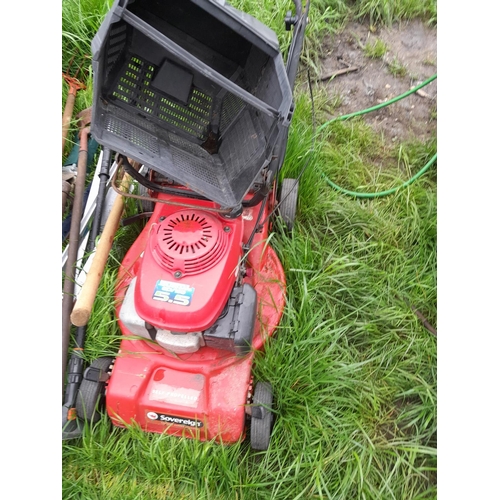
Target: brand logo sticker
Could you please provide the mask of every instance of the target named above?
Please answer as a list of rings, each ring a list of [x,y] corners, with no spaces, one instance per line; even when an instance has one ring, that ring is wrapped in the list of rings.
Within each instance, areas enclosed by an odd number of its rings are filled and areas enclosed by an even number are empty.
[[[167,281],[165,280],[158,280],[156,283],[152,299],[183,306],[189,306],[192,300],[195,288],[185,284]]]
[[[149,411],[146,416],[151,420],[157,420],[163,422],[167,424],[174,424],[186,426],[194,428],[199,428],[203,427],[203,423],[199,420],[193,419],[186,417],[181,417],[170,415],[162,414],[158,414],[155,412]]]
[[[155,384],[155,386],[150,392],[149,399],[153,401],[160,401],[172,404],[193,407],[197,407],[201,392],[202,391],[194,389],[174,387],[167,384]]]

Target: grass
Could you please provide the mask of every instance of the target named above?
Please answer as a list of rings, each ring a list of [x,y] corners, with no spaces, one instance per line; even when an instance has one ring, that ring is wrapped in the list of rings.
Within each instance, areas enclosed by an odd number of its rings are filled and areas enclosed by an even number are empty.
[[[431,25],[437,23],[437,3],[433,0],[360,0],[356,2],[355,16],[360,19],[365,18],[369,18],[371,25],[382,24],[389,25],[397,21],[419,17],[424,19]]]
[[[394,76],[400,78],[402,78],[408,74],[408,70],[407,66],[398,59],[395,56],[393,59],[387,62],[387,66],[390,73]]]
[[[381,39],[377,39],[372,42],[367,42],[364,48],[364,53],[367,57],[375,59],[383,57],[387,51],[387,46]]]
[[[273,384],[277,415],[269,450],[261,453],[251,451],[247,441],[230,447],[146,433],[137,428],[119,429],[111,426],[107,417],[85,432],[81,439],[63,442],[62,498],[66,499],[286,499],[433,499],[437,497],[436,340],[421,324],[407,304],[419,309],[434,326],[437,322],[436,263],[437,174],[435,166],[414,184],[390,197],[356,201],[329,188],[322,178],[323,174],[350,190],[377,191],[399,185],[418,171],[436,151],[436,141],[388,144],[360,119],[333,123],[312,143],[314,134],[311,102],[307,92],[298,92],[282,177],[296,177],[310,155],[310,164],[300,181],[298,214],[293,234],[288,237],[277,219],[270,241],[283,263],[287,279],[287,304],[278,332],[255,362],[254,373],[257,380],[268,380]],[[116,354],[121,336],[113,312],[113,290],[117,267],[141,228],[133,225],[120,228],[99,291],[89,326],[85,354],[87,362],[99,356]],[[261,17],[277,31],[288,2],[256,3],[249,1],[232,3]],[[327,7],[339,27],[344,20],[333,16],[361,15],[368,2],[339,2],[314,3],[313,17]],[[71,14],[96,26],[102,9],[93,10],[89,0]],[[328,111],[328,97],[314,87],[315,120],[319,125]],[[309,55],[303,62],[313,64],[320,30],[308,34]],[[374,3],[373,17],[390,3],[393,14],[400,16],[402,1]],[[90,46],[84,39],[87,28],[77,26],[81,54]],[[64,38],[73,43],[71,23],[66,25]],[[85,90],[77,104],[86,107],[89,97]],[[127,201],[127,214],[135,211],[134,201]],[[77,2],[65,0],[63,10]],[[429,10],[429,2],[421,2],[423,8]]]

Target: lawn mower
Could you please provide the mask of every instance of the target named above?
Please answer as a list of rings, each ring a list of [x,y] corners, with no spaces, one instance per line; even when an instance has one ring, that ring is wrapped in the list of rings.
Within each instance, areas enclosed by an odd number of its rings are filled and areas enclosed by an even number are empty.
[[[288,11],[285,20],[286,30],[294,29],[285,65],[275,33],[254,18],[220,0],[116,0],[92,42],[94,80],[91,133],[101,146],[116,153],[117,170],[111,185],[122,195],[140,199],[148,221],[120,264],[115,292],[117,321],[123,335],[117,356],[98,358],[85,370],[76,401],[77,418],[96,423],[105,411],[115,426],[139,425],[143,430],[230,444],[245,439],[249,423],[251,447],[260,451],[268,448],[273,420],[273,394],[270,382],[253,380],[252,367],[255,355],[275,332],[284,311],[286,284],[283,268],[274,250],[267,243],[274,214],[280,214],[289,230],[293,227],[297,203],[298,179],[286,179],[278,184],[294,107],[293,92],[310,7],[295,1],[295,15]],[[131,194],[119,188],[117,177],[123,172],[137,182],[140,194]]]

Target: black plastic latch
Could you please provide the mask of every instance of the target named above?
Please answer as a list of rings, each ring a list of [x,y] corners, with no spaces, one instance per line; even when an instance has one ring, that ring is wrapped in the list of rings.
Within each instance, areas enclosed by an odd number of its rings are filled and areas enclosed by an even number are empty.
[[[105,382],[109,380],[110,376],[107,372],[97,368],[90,366],[85,370],[84,375],[84,379],[94,382],[98,383],[101,382]]]
[[[290,31],[293,24],[294,26],[298,21],[298,16],[292,16],[292,12],[291,11],[287,11],[285,18],[285,27],[287,31]]]
[[[241,203],[235,207],[231,208],[230,212],[221,214],[224,218],[229,219],[234,219],[240,216],[243,212],[243,207]]]

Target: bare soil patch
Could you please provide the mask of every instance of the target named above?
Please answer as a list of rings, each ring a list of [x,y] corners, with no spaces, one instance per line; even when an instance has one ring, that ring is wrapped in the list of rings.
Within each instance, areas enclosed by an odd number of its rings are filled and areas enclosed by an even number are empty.
[[[437,28],[428,26],[418,19],[388,28],[374,29],[367,24],[352,22],[341,33],[325,40],[321,71],[322,83],[330,94],[341,97],[341,104],[336,110],[336,117],[365,109],[387,101],[407,91],[437,73]],[[415,140],[424,141],[436,135],[437,119],[437,78],[420,91],[390,105],[364,115],[364,119],[377,131],[383,133],[386,140],[398,141]],[[371,58],[366,55],[364,47],[375,43],[377,39],[384,43],[388,49],[381,58]],[[329,78],[334,72],[355,66],[358,70]],[[391,67],[401,69],[400,75],[391,74]]]

